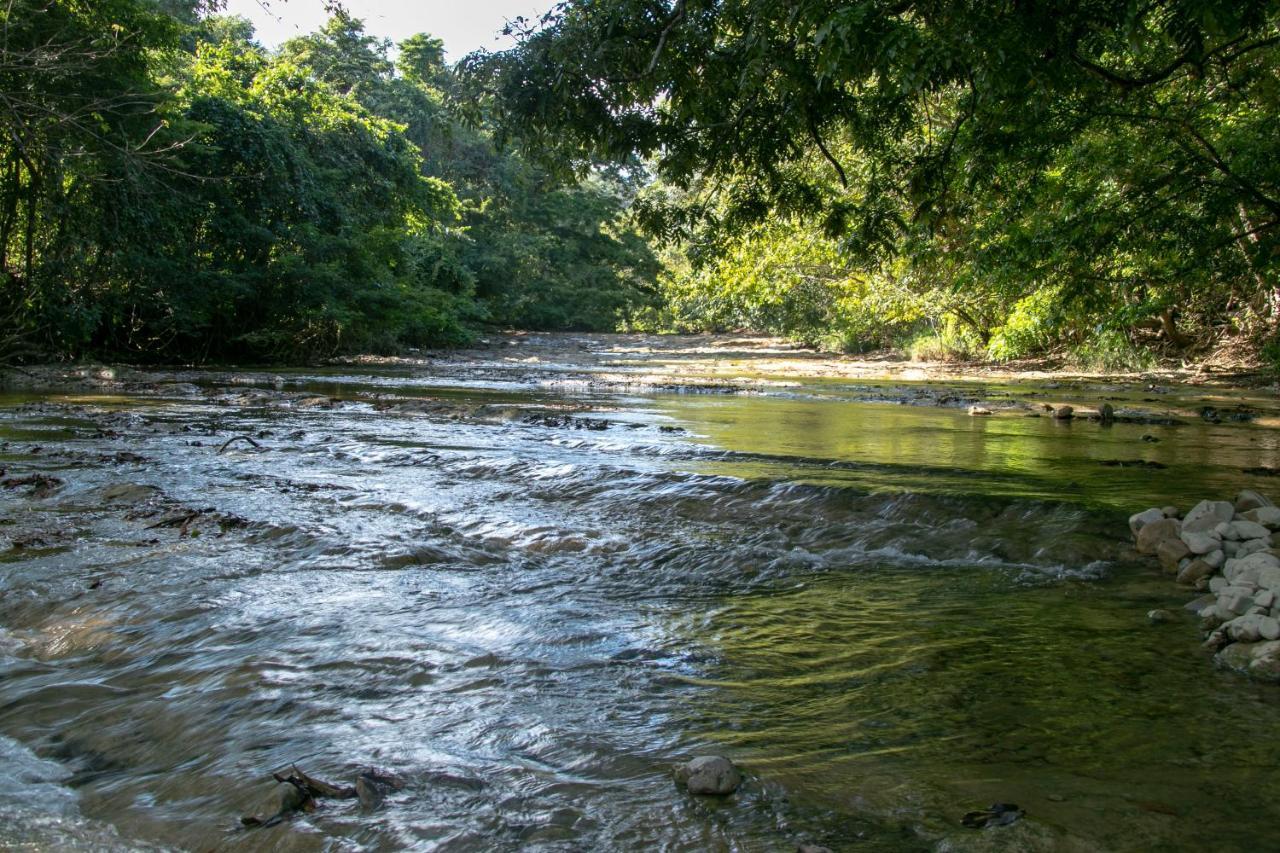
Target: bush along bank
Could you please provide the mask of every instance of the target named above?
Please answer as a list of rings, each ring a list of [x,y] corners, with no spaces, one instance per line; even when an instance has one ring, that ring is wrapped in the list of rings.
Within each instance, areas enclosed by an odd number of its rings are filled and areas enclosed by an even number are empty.
[[[1215,654],[1216,663],[1265,681],[1280,683],[1280,550],[1275,547],[1274,532],[1280,529],[1280,509],[1260,493],[1245,489],[1232,501],[1202,501],[1180,518],[1176,507],[1152,508],[1131,516],[1129,523],[1139,553],[1156,556],[1166,571],[1177,576],[1178,582],[1201,591],[1202,595],[1186,605],[1187,610],[1199,616],[1206,636],[1204,646]]]

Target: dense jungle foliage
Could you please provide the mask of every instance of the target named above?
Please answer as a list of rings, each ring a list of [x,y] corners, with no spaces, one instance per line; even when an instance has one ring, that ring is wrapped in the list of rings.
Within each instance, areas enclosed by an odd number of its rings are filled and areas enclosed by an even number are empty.
[[[652,301],[658,264],[650,247],[620,216],[637,189],[625,170],[599,168],[581,180],[558,178],[493,145],[482,101],[464,90],[447,66],[441,42],[422,34],[395,46],[374,39],[339,9],[322,30],[268,51],[255,44],[247,21],[213,15],[216,9],[180,0],[15,0],[0,9],[0,89],[3,165],[0,175],[1,344],[10,358],[105,354],[152,360],[297,360],[344,352],[463,343],[481,323],[560,328],[613,328],[624,314]]]
[[[97,354],[156,360],[287,360],[462,343],[481,328],[765,331],[847,351],[900,346],[918,356],[1009,359],[1061,350],[1099,369],[1143,366],[1156,355],[1193,358],[1215,351],[1259,353],[1280,367],[1280,0],[1057,0],[975,3],[959,0],[567,0],[536,21],[515,23],[516,48],[446,65],[442,43],[423,33],[395,45],[375,39],[339,7],[322,30],[266,51],[243,20],[218,16],[218,0],[14,0],[0,11],[0,270],[0,360]]]
[[[1280,3],[1263,0],[1052,0],[972,3],[967,0],[568,0],[523,28],[517,49],[470,60],[468,71],[493,93],[504,132],[535,142],[557,163],[643,156],[661,180],[641,197],[635,209],[650,230],[680,248],[663,279],[663,322],[690,328],[749,326],[854,348],[906,341],[916,352],[1011,358],[1065,346],[1102,368],[1141,361],[1153,347],[1171,355],[1252,344],[1280,364],[1280,132]]]

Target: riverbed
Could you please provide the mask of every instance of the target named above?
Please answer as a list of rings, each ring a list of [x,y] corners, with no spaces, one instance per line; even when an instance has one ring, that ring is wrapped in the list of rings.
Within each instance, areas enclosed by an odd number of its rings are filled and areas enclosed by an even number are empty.
[[[99,849],[788,851],[805,842],[840,850],[1262,850],[1280,844],[1280,689],[1215,669],[1173,580],[1130,551],[1126,516],[1139,509],[1255,490],[1280,498],[1280,407],[1273,387],[1167,378],[917,375],[906,364],[835,371],[819,356],[618,336],[513,336],[471,353],[349,363],[298,371],[60,369],[1,391],[0,576],[0,847]],[[374,811],[339,800],[269,828],[245,829],[238,821],[271,786],[271,772],[294,763],[316,776],[349,781],[361,767],[382,767],[408,782]],[[730,755],[748,774],[742,789],[726,799],[693,798],[672,781],[672,765],[704,752]],[[997,802],[1017,803],[1027,815],[1013,826],[968,830],[961,815]],[[1151,608],[1179,611],[1172,623],[1148,624]],[[1107,401],[1116,421],[1089,419]]]

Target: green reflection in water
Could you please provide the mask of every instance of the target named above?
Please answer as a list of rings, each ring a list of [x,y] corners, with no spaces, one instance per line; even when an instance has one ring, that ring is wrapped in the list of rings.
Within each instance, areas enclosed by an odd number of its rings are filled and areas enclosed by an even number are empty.
[[[699,471],[746,477],[783,477],[804,482],[847,485],[870,490],[996,494],[1096,504],[1129,511],[1168,501],[1185,506],[1202,498],[1228,496],[1243,487],[1268,488],[1276,481],[1243,473],[1243,468],[1280,467],[1280,432],[1260,427],[1195,423],[1175,427],[1132,424],[1101,425],[1084,420],[1066,422],[1015,415],[972,417],[962,410],[887,404],[758,397],[693,398],[668,396],[659,402],[660,410],[690,430],[695,441],[744,454],[762,455],[697,466]],[[1103,465],[1109,461],[1143,461],[1165,465],[1163,469]]]
[[[795,826],[836,849],[885,850],[1255,850],[1280,844],[1280,740],[1280,691],[1213,669],[1189,615],[1160,626],[1148,625],[1143,614],[1154,607],[1176,608],[1185,597],[1153,568],[1118,567],[1107,581],[1019,581],[1012,569],[956,564],[895,566],[856,556],[855,563],[779,582],[775,588],[724,595],[712,607],[673,621],[671,631],[701,644],[716,665],[695,683],[705,688],[685,724],[750,766],[762,791],[775,791],[793,805]],[[1195,423],[1177,427],[1056,421],[1010,415],[976,419],[959,410],[803,398],[663,398],[660,410],[691,431],[690,441],[731,452],[721,461],[696,464],[700,472],[853,487],[858,490],[924,492],[1068,501],[1099,507],[1099,536],[1124,536],[1123,514],[1156,503],[1190,503],[1276,482],[1243,474],[1242,467],[1280,466],[1277,431],[1260,427]],[[1030,816],[1015,827],[976,833],[958,825],[963,813],[1000,801],[1019,803]],[[1165,469],[1102,466],[1101,461],[1138,459],[1165,464]],[[1031,515],[1026,537],[1044,535]]]
[[[923,569],[856,569],[816,576],[803,585],[734,597],[674,628],[700,638],[720,663],[700,684],[709,688],[688,722],[746,763],[766,786],[778,786],[802,814],[842,814],[845,821],[817,820],[826,839],[838,847],[865,835],[866,849],[928,849],[944,836],[952,849],[1117,850],[1249,850],[1263,836],[1275,841],[1280,809],[1280,744],[1274,737],[1280,709],[1277,691],[1211,669],[1189,621],[1148,627],[1142,615],[1147,608],[1169,604],[1167,581],[1147,573],[1129,571],[1110,581],[1017,586],[1006,573],[969,568]],[[962,813],[999,801],[1014,801],[1029,811],[1027,824],[1004,833],[972,833],[957,826]]]

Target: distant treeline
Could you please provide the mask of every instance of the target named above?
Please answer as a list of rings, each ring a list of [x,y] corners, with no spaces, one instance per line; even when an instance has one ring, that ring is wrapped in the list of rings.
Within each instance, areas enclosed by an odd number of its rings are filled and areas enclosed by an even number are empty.
[[[366,35],[360,22],[338,12],[320,31],[267,51],[255,43],[250,24],[189,0],[18,0],[0,7],[0,321],[0,359],[72,357],[95,354],[149,360],[300,360],[347,352],[459,344],[485,323],[549,329],[609,329],[652,300],[658,265],[650,245],[620,218],[636,190],[632,171],[597,167],[582,179],[537,168],[492,141],[483,96],[468,91],[445,63],[442,42],[422,34],[394,46]]]
[[[0,10],[0,321],[0,360],[106,354],[153,360],[302,360],[338,353],[458,344],[486,325],[547,329],[748,330],[777,333],[845,351],[900,346],[920,356],[1010,359],[1057,351],[1101,369],[1145,366],[1156,356],[1198,357],[1216,350],[1280,360],[1280,0],[1057,0],[1041,3],[869,0],[567,0],[521,30],[515,49],[446,66],[442,43],[425,34],[389,45],[339,10],[320,31],[266,51],[244,20],[217,16],[216,0],[15,0]]]

